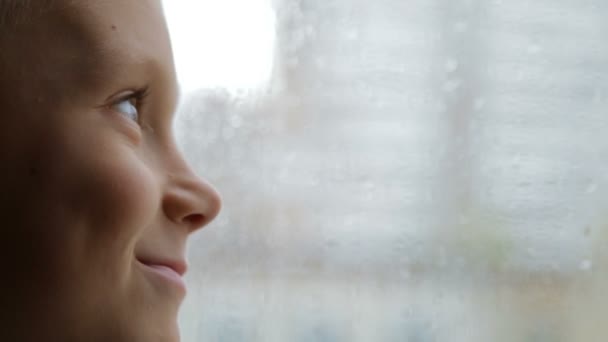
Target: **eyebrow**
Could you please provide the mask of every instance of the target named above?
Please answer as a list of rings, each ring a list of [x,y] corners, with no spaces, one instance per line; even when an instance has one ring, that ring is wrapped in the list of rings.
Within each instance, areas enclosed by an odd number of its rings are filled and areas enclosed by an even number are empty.
[[[120,86],[143,87],[148,87],[157,94],[162,94],[163,103],[166,103],[166,108],[174,112],[181,99],[182,94],[182,90],[175,77],[174,70],[168,69],[164,62],[149,54],[133,55],[127,54],[123,52],[118,48],[113,48],[99,45],[91,48],[90,53],[84,53],[89,56],[91,60],[88,64],[92,66],[92,72],[89,76],[88,82],[95,88],[104,88],[113,83],[120,84]]]

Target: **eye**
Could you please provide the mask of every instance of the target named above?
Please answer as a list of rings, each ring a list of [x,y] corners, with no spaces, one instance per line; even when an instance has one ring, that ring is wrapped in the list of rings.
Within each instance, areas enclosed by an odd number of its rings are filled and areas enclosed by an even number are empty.
[[[112,109],[119,113],[123,114],[133,121],[137,122],[139,121],[139,117],[138,100],[133,97],[123,99],[113,105]]]
[[[109,106],[112,110],[125,116],[129,119],[139,124],[140,109],[141,110],[144,100],[147,95],[147,89],[145,88],[127,94]]]

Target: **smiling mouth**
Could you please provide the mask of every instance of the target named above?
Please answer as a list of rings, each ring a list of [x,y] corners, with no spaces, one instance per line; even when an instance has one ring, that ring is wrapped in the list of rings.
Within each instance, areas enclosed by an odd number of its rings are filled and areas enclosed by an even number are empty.
[[[139,263],[147,274],[149,274],[153,281],[159,285],[172,287],[184,295],[186,292],[186,285],[183,276],[185,274],[187,267],[185,262],[181,261],[170,261],[166,260],[162,261],[136,258]]]

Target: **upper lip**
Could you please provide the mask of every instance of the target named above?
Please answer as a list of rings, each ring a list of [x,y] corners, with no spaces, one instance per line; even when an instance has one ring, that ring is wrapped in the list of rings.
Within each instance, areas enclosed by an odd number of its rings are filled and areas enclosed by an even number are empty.
[[[183,259],[159,258],[149,257],[138,257],[137,260],[143,264],[149,266],[163,266],[173,269],[178,275],[183,276],[186,272],[188,267],[187,262]]]

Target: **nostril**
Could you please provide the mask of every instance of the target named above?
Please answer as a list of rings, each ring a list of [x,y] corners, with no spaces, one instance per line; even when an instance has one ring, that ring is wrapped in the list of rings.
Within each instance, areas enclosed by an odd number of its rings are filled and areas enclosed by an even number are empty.
[[[205,224],[206,218],[204,215],[200,214],[192,214],[190,215],[189,215],[184,218],[184,222],[186,223],[195,229],[200,227]]]

